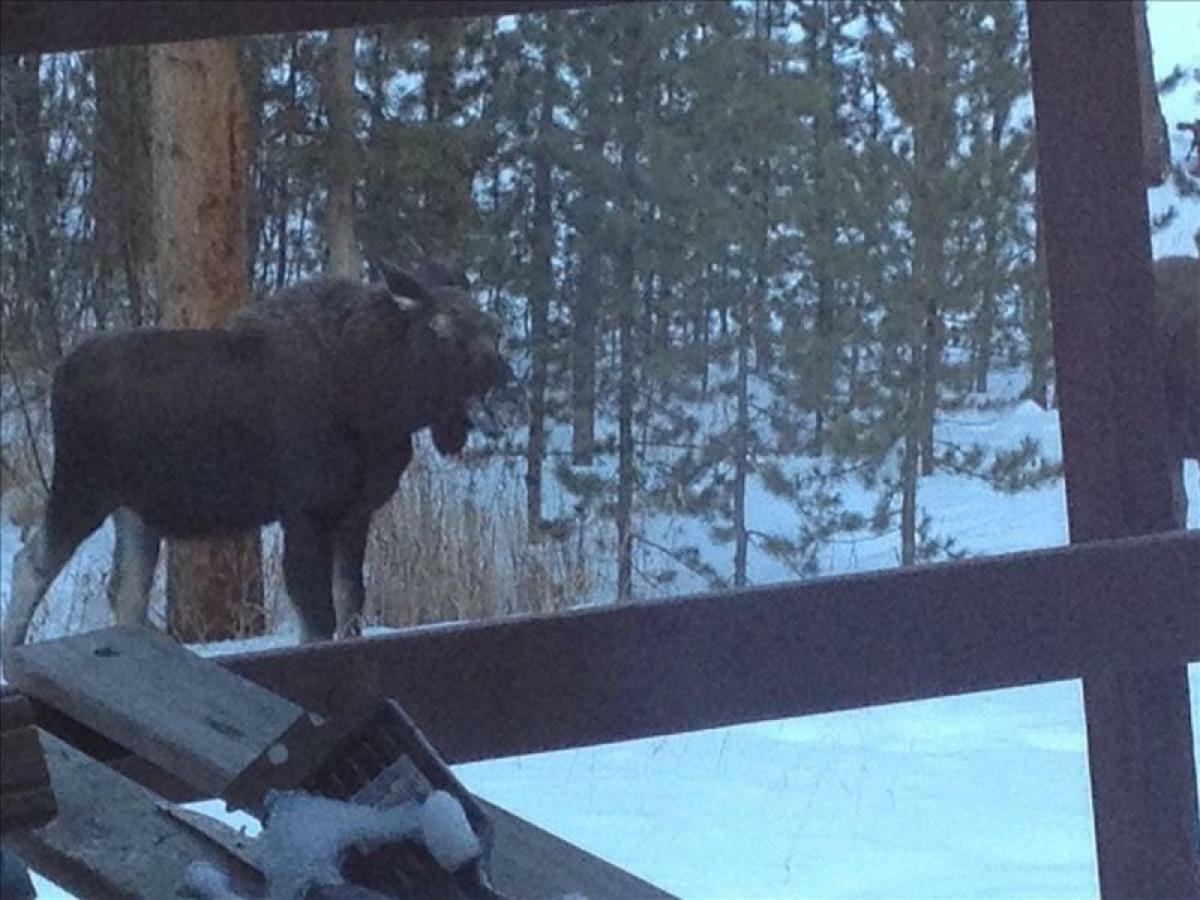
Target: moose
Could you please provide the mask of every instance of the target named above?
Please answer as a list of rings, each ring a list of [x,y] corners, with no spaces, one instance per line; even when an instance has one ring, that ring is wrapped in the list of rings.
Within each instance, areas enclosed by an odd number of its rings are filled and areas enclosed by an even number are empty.
[[[119,624],[143,624],[162,537],[211,537],[279,521],[284,534],[284,581],[305,641],[357,635],[364,601],[363,562],[371,514],[391,497],[413,454],[413,436],[427,427],[440,454],[459,454],[472,427],[495,438],[520,402],[512,371],[501,353],[499,321],[475,307],[444,265],[427,261],[415,274],[384,262],[382,284],[323,278],[298,284],[251,304],[224,330],[150,329],[90,338],[60,362],[51,384],[51,416],[55,449],[51,486],[43,521],[14,560],[11,596],[0,643],[8,648],[24,642],[34,611],[55,577],[83,540],[112,514],[116,537],[107,597]]]

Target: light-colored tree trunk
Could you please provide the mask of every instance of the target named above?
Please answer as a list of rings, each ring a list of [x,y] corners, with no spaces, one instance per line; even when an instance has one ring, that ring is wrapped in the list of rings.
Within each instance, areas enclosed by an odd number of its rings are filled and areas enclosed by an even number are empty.
[[[356,171],[355,80],[355,30],[341,29],[331,33],[325,94],[329,120],[330,165],[328,206],[326,212],[326,238],[329,249],[328,274],[355,280],[361,277],[361,260],[356,239],[354,189]]]
[[[247,112],[238,67],[238,47],[234,42],[204,41],[155,47],[150,52],[152,146],[155,189],[158,292],[165,326],[189,328],[221,328],[249,297],[246,218],[248,165]],[[168,624],[180,640],[222,639],[260,632],[263,625],[261,545],[257,531],[236,538],[171,542],[168,558]]]

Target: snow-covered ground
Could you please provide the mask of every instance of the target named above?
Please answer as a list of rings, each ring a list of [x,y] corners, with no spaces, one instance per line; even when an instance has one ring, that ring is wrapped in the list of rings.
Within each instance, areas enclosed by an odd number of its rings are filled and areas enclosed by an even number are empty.
[[[1083,717],[1077,681],[819,716],[460,766],[457,772],[469,789],[682,897],[1081,898],[1097,896]],[[938,530],[957,535],[975,555],[1066,543],[1062,484],[1011,496],[993,493],[982,482],[938,474],[922,482],[922,496]],[[1057,414],[1021,403],[998,412],[965,411],[942,425],[946,436],[1006,444],[1032,433],[1053,456]],[[73,609],[67,601],[72,588],[101,579],[111,538],[104,528],[89,541],[54,590],[50,606],[60,612],[43,625],[42,636],[106,624],[104,611]],[[829,557],[830,570],[849,571],[887,566],[894,549],[885,538],[872,538]],[[0,598],[6,599],[16,533],[7,523],[0,532]],[[1192,527],[1200,527],[1200,471],[1190,462],[1187,471]],[[1193,718],[1200,722],[1200,666],[1191,666]],[[755,571],[758,582],[786,576],[772,571]],[[43,896],[62,896],[49,886]]]

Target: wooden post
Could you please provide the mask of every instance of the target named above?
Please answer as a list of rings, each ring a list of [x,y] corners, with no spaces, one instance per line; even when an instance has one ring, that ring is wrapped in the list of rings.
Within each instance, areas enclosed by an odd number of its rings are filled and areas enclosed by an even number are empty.
[[[1161,354],[1154,325],[1153,290],[1145,179],[1134,4],[1109,2],[1028,4],[1037,132],[1071,541],[1079,542],[1172,529],[1173,520]],[[1186,667],[1178,665],[1143,672],[1085,678],[1084,693],[1100,885],[1104,898],[1200,897],[1200,836]]]

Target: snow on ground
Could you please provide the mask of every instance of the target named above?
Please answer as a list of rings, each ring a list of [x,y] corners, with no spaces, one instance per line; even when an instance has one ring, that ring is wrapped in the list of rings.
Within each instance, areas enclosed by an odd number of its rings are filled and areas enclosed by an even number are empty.
[[[1086,898],[1098,895],[1079,683],[1064,682],[1023,689],[977,694],[459,766],[456,772],[469,788],[567,839],[685,898],[809,897],[814,898]],[[984,554],[1063,544],[1067,540],[1062,484],[1014,496],[994,494],[980,482],[940,474],[922,482],[921,495],[939,531],[954,533],[971,553]],[[1027,433],[1039,438],[1051,456],[1057,452],[1057,415],[1022,403],[1005,410],[962,412],[942,425],[946,439],[1010,445]],[[100,579],[112,537],[102,528],[55,588],[58,613],[42,634],[103,625],[61,602],[81,580]],[[840,547],[825,560],[837,572],[892,565],[895,537]],[[15,530],[0,525],[0,597],[6,598]],[[1192,527],[1200,526],[1200,471],[1190,462],[1187,471]],[[277,637],[205,648],[211,654],[287,642]],[[1192,665],[1193,718],[1200,723],[1200,666]],[[755,581],[787,578],[759,560]],[[212,815],[221,807],[214,801],[199,807]],[[64,896],[51,887],[42,896]]]

